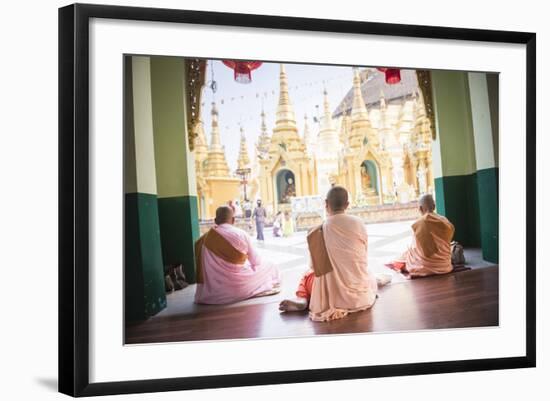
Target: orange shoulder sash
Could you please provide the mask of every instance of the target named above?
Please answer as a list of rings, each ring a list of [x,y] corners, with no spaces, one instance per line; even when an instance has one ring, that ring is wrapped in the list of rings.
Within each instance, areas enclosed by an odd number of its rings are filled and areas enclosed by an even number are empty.
[[[334,270],[330,261],[323,236],[322,224],[310,231],[307,236],[307,240],[312,262],[312,268],[316,277],[319,277]]]
[[[413,231],[416,239],[416,243],[426,257],[429,257],[438,252],[438,247],[434,239],[435,236],[446,242],[450,243],[454,234],[454,226],[447,220],[441,217],[431,213],[428,213],[416,221],[412,226]]]
[[[232,244],[219,233],[215,229],[211,228],[208,232],[201,236],[195,243],[195,252],[196,274],[197,283],[203,283],[204,278],[203,277],[202,254],[203,246],[226,262],[234,264],[244,264],[247,259],[247,255],[234,248]]]

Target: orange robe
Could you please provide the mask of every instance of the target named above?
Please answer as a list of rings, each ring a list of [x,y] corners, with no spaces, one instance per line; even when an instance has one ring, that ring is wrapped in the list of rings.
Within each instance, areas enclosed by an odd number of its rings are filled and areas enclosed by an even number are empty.
[[[367,251],[368,239],[365,225],[360,218],[342,213],[328,217],[321,228],[322,240],[318,237],[312,241],[308,234],[308,245],[312,259],[312,272],[306,274],[296,295],[302,294],[309,295],[307,286],[311,283],[309,306],[309,317],[315,321],[328,321],[343,318],[348,314],[370,308],[376,300],[377,284],[375,276],[368,271],[367,264]]]
[[[298,288],[296,292],[296,296],[300,298],[304,298],[310,301],[312,291],[314,278],[315,276],[313,271],[309,269],[304,275],[299,283]]]
[[[400,258],[393,262],[393,266],[405,268],[409,273],[411,277],[419,277],[452,272],[451,253],[451,246],[450,244],[454,234],[454,226],[448,219],[435,213],[427,213],[417,220],[412,226],[414,237],[411,245],[408,249]]]

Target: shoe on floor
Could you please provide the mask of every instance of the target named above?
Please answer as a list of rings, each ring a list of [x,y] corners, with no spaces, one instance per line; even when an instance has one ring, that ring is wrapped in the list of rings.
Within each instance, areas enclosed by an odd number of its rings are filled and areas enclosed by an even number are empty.
[[[376,276],[377,283],[379,287],[385,286],[385,285],[389,284],[392,280],[392,276],[389,274],[380,274]]]

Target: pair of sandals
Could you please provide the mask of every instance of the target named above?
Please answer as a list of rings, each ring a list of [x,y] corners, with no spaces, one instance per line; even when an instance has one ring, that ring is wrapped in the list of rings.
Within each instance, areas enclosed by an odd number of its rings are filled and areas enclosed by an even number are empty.
[[[186,288],[190,284],[186,280],[185,274],[183,272],[183,267],[180,263],[179,265],[169,265],[167,271],[165,275],[165,288],[166,292],[171,292],[179,290]]]

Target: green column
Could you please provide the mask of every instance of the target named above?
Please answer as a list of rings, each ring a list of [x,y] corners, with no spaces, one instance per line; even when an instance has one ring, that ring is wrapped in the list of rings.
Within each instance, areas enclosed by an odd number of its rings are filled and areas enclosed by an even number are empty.
[[[186,115],[186,83],[184,78],[185,59],[173,57],[151,57],[151,85],[156,175],[158,194],[158,202],[163,259],[165,264],[183,264],[185,273],[189,282],[195,282],[194,243],[199,237],[198,209],[193,154],[189,151]]]
[[[493,127],[498,121],[498,74],[468,73],[468,77],[471,102],[474,139],[476,151],[477,183],[480,219],[480,236],[483,258],[488,261],[498,263],[498,218],[499,214],[498,191],[498,168],[496,164],[498,147],[498,127]]]
[[[480,247],[480,220],[477,177],[476,172],[476,155],[471,112],[470,95],[467,73],[454,71],[432,71],[432,84],[435,107],[436,125],[436,140],[433,145],[432,153],[435,182],[435,192],[437,211],[448,218],[455,226],[455,239],[467,246]]]
[[[125,236],[124,282],[125,288],[125,321],[128,322],[146,319],[166,307],[166,303],[157,201],[153,139],[151,99],[150,63],[148,57],[125,57],[124,90],[125,113],[124,128],[124,144]]]

